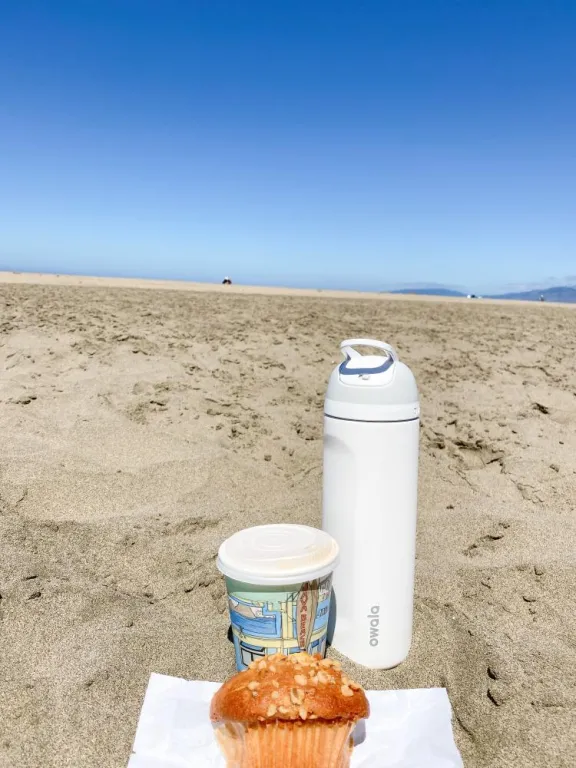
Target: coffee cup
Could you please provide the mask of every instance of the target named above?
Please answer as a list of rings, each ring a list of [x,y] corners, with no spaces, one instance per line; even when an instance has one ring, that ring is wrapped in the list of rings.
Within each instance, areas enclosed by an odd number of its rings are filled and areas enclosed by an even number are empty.
[[[219,550],[217,565],[226,580],[230,617],[238,671],[246,669],[251,663],[277,653],[289,654],[303,651],[324,656],[330,608],[332,573],[338,562],[339,550],[336,541],[326,532],[308,526],[288,524],[275,524],[253,527],[239,531],[223,542]]]

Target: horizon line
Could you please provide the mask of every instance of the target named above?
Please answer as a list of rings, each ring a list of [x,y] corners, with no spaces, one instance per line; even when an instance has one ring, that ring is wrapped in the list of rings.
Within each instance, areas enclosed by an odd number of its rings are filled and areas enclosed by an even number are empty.
[[[371,291],[315,288],[303,288],[275,285],[255,285],[236,283],[230,285],[197,281],[140,277],[101,276],[64,273],[43,273],[18,270],[0,271],[0,284],[25,285],[40,285],[76,287],[88,287],[140,289],[177,290],[201,292],[231,293],[237,295],[278,295],[315,298],[382,299],[416,301],[459,302],[468,302],[467,294],[452,296],[412,293],[395,293],[391,291]],[[517,300],[501,298],[497,296],[488,296],[481,299],[481,303],[500,304],[511,306],[526,305],[533,306],[541,303],[528,300]],[[548,306],[560,306],[576,308],[576,303],[560,302],[543,302]]]

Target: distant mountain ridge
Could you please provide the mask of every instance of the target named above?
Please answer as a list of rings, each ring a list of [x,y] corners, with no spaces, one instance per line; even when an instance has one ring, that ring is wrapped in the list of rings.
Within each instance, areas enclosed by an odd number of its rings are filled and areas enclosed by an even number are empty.
[[[542,296],[544,301],[551,302],[576,303],[576,287],[572,286],[560,286],[539,290],[534,290],[501,294],[496,296],[492,296],[492,298],[531,301],[540,301]]]
[[[539,301],[543,299],[546,302],[576,303],[576,286],[558,286],[548,288],[487,295],[486,298],[529,301]],[[415,288],[413,289],[407,288],[390,292],[396,294],[428,295],[435,296],[464,297],[471,294],[466,294],[460,291],[440,286],[427,288]]]

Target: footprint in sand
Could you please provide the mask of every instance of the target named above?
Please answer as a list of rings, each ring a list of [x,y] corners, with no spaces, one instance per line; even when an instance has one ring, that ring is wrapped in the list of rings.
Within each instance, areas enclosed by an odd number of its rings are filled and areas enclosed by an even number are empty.
[[[503,705],[513,697],[514,691],[510,684],[509,676],[501,669],[501,665],[493,660],[487,668],[487,698],[494,706],[498,707]]]
[[[506,452],[497,449],[486,443],[482,438],[474,440],[457,439],[453,441],[453,445],[456,450],[459,457],[468,469],[480,469],[496,463],[501,466]]]
[[[510,524],[505,522],[500,522],[496,529],[478,538],[464,550],[464,554],[471,557],[476,556],[485,552],[490,552],[495,550],[498,542],[504,538],[505,532],[510,526]]]

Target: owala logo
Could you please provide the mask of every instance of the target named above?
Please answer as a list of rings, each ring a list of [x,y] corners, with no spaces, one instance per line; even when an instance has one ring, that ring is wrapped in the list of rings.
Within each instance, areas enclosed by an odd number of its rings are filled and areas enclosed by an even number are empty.
[[[370,638],[369,643],[372,647],[376,647],[379,643],[380,607],[379,605],[375,605],[371,607],[368,617],[370,620]]]

